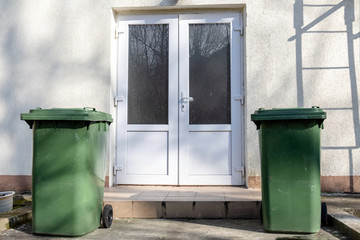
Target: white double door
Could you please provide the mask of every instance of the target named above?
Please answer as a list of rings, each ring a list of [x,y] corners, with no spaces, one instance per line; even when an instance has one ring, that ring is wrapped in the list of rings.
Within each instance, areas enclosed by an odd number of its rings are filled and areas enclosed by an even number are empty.
[[[243,91],[241,57],[241,19],[239,13],[215,14],[153,15],[118,16],[118,74],[116,166],[117,171],[116,184],[202,185],[244,185],[243,140]]]

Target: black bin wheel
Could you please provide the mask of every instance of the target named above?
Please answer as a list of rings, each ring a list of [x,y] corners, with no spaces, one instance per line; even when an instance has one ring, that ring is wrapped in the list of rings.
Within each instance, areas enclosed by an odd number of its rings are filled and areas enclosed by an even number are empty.
[[[104,206],[102,213],[101,219],[101,223],[102,227],[107,228],[109,228],[111,226],[113,219],[113,210],[112,206],[107,204],[107,205]]]
[[[327,210],[327,206],[325,202],[322,202],[321,205],[321,224],[322,226],[326,226],[328,221]]]

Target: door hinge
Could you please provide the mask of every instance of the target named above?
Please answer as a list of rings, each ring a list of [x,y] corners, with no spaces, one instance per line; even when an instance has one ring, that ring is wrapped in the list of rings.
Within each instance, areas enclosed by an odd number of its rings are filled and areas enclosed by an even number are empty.
[[[239,31],[241,36],[242,35],[244,34],[244,27],[242,26],[234,26],[233,29],[235,31]]]
[[[244,104],[245,100],[244,96],[242,95],[237,95],[239,96],[235,96],[234,99],[236,101],[240,101],[242,105]]]
[[[120,34],[123,34],[125,32],[121,30],[120,31],[117,27],[115,30],[115,39],[118,39]]]
[[[117,171],[123,171],[123,167],[121,166],[113,166],[113,175],[115,176],[117,173]]]
[[[125,98],[121,96],[118,96],[114,97],[114,106],[117,106],[118,104],[118,102],[122,102],[126,99]]]
[[[244,176],[245,174],[245,172],[244,167],[235,167],[235,171],[237,172],[241,172],[241,175]]]

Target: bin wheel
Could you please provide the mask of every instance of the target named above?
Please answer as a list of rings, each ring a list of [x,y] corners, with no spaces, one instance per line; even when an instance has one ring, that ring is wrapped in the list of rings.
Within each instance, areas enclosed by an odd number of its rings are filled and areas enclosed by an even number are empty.
[[[327,211],[327,206],[325,202],[322,202],[321,205],[321,224],[322,226],[326,226],[328,221],[326,220],[328,220]]]
[[[111,226],[113,218],[113,209],[111,205],[105,205],[103,211],[102,210],[101,223],[102,227],[107,228],[109,228]]]

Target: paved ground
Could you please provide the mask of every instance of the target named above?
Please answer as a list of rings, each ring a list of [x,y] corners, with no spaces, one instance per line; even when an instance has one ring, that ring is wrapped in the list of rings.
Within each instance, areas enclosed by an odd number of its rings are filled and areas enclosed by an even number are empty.
[[[352,194],[332,193],[326,194],[328,193],[323,193],[322,196],[322,201],[327,203],[327,206],[342,209],[359,209],[360,207],[360,194],[358,193]]]
[[[196,219],[191,220],[169,219],[125,219],[115,220],[111,229],[98,229],[80,238],[70,238],[74,239],[167,239],[256,239],[342,239],[360,239],[360,220],[347,212],[360,211],[360,194],[323,194],[322,201],[327,202],[328,208],[331,214],[333,227],[323,227],[319,233],[310,235],[294,234],[272,234],[264,232],[260,220],[224,219]],[[0,239],[70,239],[66,238],[33,235],[31,231],[31,200],[28,201],[25,193],[23,196],[26,203],[19,203],[19,206],[26,206],[7,213],[0,214],[0,224],[4,225],[0,230]],[[6,229],[6,225],[9,221],[16,225],[22,222],[29,222],[14,229]],[[350,235],[344,235],[345,232]]]
[[[251,239],[253,240],[262,239],[266,240],[279,239],[351,239],[329,227],[323,228],[319,233],[307,235],[301,234],[279,234],[265,233],[259,220],[218,219],[214,220],[199,219],[199,220],[140,219],[123,219],[119,220],[115,220],[110,229],[98,229],[80,238],[70,238],[73,239],[162,239],[217,239],[223,240],[228,239]],[[31,226],[29,223],[20,226],[16,229],[10,229],[0,232],[0,239],[70,239],[68,238],[63,238],[44,236],[36,236],[31,234]]]

